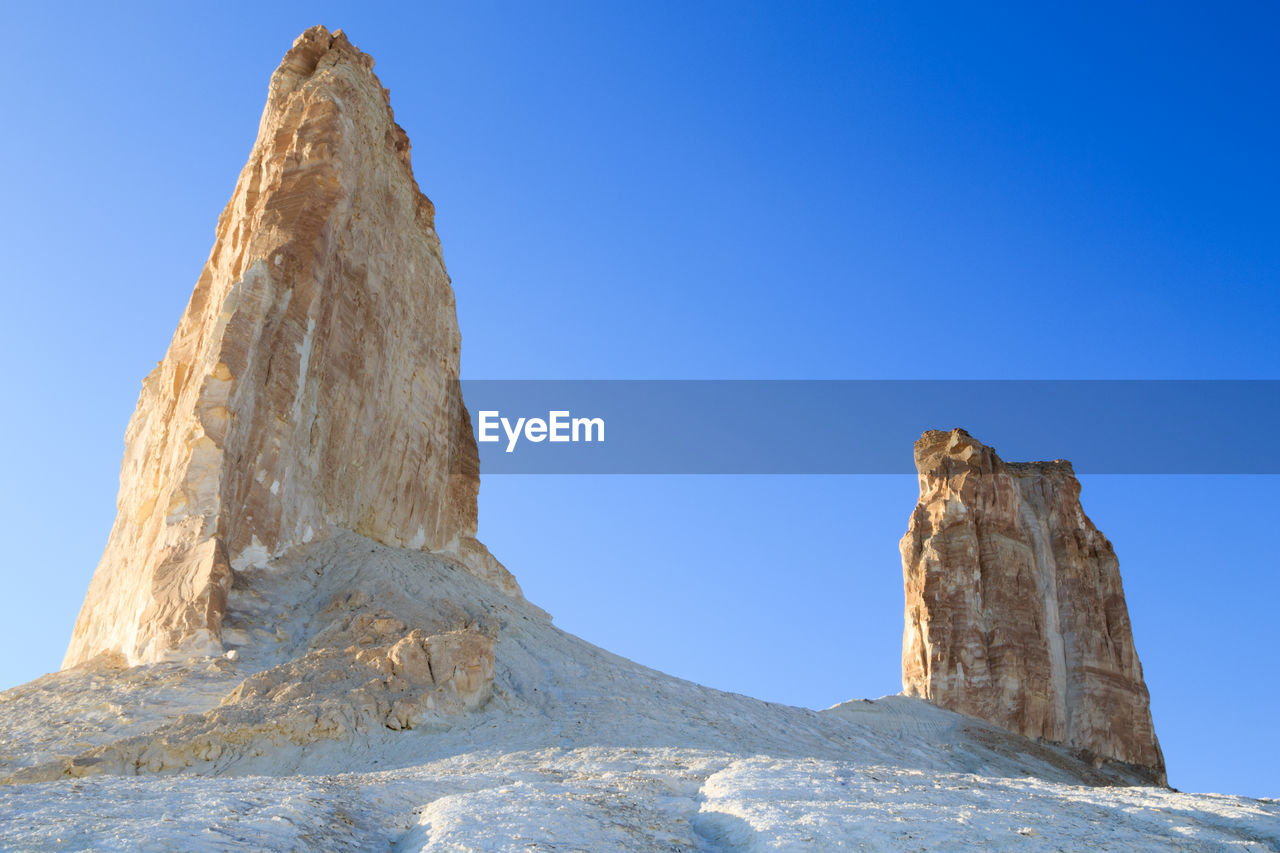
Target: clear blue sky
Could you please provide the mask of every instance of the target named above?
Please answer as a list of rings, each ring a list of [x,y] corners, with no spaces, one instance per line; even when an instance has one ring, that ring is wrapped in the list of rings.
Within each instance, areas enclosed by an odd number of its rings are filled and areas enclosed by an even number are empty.
[[[0,614],[0,685],[15,684],[56,668],[112,519],[123,432],[142,378],[161,356],[210,247],[217,218],[253,141],[269,75],[295,36],[314,22],[342,28],[376,63],[413,145],[417,178],[435,204],[464,334],[463,375],[475,378],[1280,378],[1280,129],[1275,4],[1079,4],[1057,11],[969,4],[404,4],[226,4],[85,7],[7,4],[8,83],[0,91],[5,191],[0,209],[5,480],[0,516],[5,558]],[[563,627],[637,661],[717,687],[810,707],[897,691],[902,597],[897,544],[916,495],[912,477],[506,477],[483,481],[481,535]],[[1116,545],[1172,783],[1185,789],[1280,795],[1276,667],[1276,477],[1086,477],[1084,506]]]

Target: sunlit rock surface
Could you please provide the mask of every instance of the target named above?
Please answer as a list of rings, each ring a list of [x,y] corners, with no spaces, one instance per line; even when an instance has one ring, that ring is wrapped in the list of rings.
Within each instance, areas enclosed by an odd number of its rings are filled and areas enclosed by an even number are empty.
[[[904,693],[996,723],[1021,734],[1070,746],[1101,760],[1115,760],[1149,769],[1155,780],[1164,781],[1164,763],[1149,711],[1149,697],[1134,644],[1115,551],[1080,507],[1080,486],[1068,461],[1008,463],[963,430],[926,432],[914,447],[921,494],[901,543],[906,599],[902,670]]]
[[[77,666],[0,694],[0,783],[0,848],[38,850],[311,850],[502,851],[550,848],[594,851],[941,850],[1270,851],[1280,844],[1280,803],[1245,798],[1187,794],[1141,784],[1142,775],[1117,764],[1094,765],[1076,752],[908,697],[855,700],[821,711],[779,705],[692,684],[620,658],[555,628],[539,610],[435,556],[340,532],[251,571],[228,599],[227,634],[245,642],[229,657],[149,664],[118,671]],[[379,711],[382,699],[433,694],[438,674],[395,691],[395,672],[310,664],[315,649],[367,649],[372,663],[385,660],[411,624],[433,637],[449,625],[493,639],[493,682],[473,701],[427,710],[408,727]]]
[[[1150,773],[905,696],[849,701],[823,711],[779,705],[692,684],[620,658],[556,628],[475,541],[476,453],[457,394],[457,327],[427,203],[412,183],[404,140],[366,58],[340,36],[316,27],[303,35],[276,72],[260,138],[219,230],[219,240],[168,356],[147,382],[130,430],[117,522],[63,670],[0,693],[0,849],[48,851],[401,850],[773,851],[898,850],[1274,850],[1280,842],[1280,807],[1272,801],[1181,793],[1148,785]]]
[[[105,654],[130,664],[221,651],[221,622],[234,571],[257,565],[334,527],[349,529],[385,544],[450,552],[473,572],[511,592],[516,582],[475,540],[478,457],[458,383],[460,343],[453,294],[433,225],[434,209],[411,173],[408,137],[394,121],[387,94],[372,71],[373,62],[342,35],[317,26],[299,38],[273,75],[256,143],[218,225],[215,244],[164,359],[147,378],[126,435],[116,522],[84,603],[63,664],[68,667]]]

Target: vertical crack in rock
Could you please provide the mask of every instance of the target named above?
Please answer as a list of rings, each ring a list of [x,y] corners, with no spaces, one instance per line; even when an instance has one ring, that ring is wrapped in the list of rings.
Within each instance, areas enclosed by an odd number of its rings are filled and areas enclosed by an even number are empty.
[[[105,655],[132,664],[221,651],[221,618],[235,571],[259,565],[334,528],[346,528],[388,545],[451,553],[458,563],[512,595],[520,594],[513,577],[476,541],[478,457],[458,383],[460,342],[452,290],[434,227],[434,208],[413,179],[408,137],[394,121],[388,94],[372,71],[373,61],[338,33],[315,26],[297,40],[273,75],[256,142],[217,227],[215,243],[164,359],[146,378],[126,435],[116,520],[74,629],[64,667]]]
[[[1057,567],[1049,544],[1049,533],[1046,529],[1043,510],[1038,514],[1029,500],[1021,502],[1020,517],[1031,538],[1034,573],[1044,609],[1044,631],[1047,648],[1050,675],[1049,682],[1054,725],[1046,737],[1057,742],[1065,741],[1069,724],[1069,707],[1067,701],[1067,665],[1057,587]]]
[[[1112,545],[1086,516],[1079,502],[1080,487],[1069,461],[1006,463],[990,448],[958,429],[926,432],[914,447],[921,495],[901,543],[906,601],[902,665],[904,693],[1004,726],[1013,732],[1073,747],[1097,761],[1114,760],[1144,769],[1154,780],[1164,783],[1164,762],[1150,715],[1149,695],[1135,649],[1118,564]]]

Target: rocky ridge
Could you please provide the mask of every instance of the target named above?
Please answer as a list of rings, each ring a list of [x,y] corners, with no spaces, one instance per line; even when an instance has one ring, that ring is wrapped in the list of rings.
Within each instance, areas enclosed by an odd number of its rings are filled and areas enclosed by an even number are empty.
[[[24,850],[324,850],[503,851],[534,845],[597,851],[685,851],[997,849],[1143,851],[1186,850],[1268,851],[1280,844],[1280,804],[1244,798],[1185,794],[1141,784],[1142,776],[1119,764],[1094,765],[1075,752],[908,696],[855,700],[821,711],[777,705],[692,684],[627,661],[557,629],[537,610],[431,553],[382,545],[341,530],[244,575],[228,602],[227,633],[249,630],[256,639],[233,656],[147,664],[116,671],[80,665],[0,694],[0,774],[42,783],[0,785],[0,847]],[[387,618],[433,635],[450,624],[494,637],[494,673],[487,700],[473,709],[424,718],[410,728],[392,728],[378,715],[351,715],[351,682],[329,692],[289,667],[317,648],[339,648],[365,630],[380,632],[368,648],[381,648],[401,630]],[[350,728],[338,737],[296,737],[332,711]],[[244,684],[273,685],[250,708],[226,700],[252,692]],[[263,709],[252,727],[230,716]]]

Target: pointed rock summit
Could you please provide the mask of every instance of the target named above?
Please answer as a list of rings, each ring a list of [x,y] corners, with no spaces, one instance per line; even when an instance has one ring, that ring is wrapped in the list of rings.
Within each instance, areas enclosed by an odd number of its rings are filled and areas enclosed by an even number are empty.
[[[387,545],[441,552],[509,594],[520,593],[511,575],[476,541],[478,456],[458,385],[460,338],[451,286],[433,224],[434,208],[412,177],[409,139],[396,122],[371,60],[338,32],[315,26],[299,37],[274,73],[256,142],[218,225],[215,243],[163,361],[147,376],[127,432],[115,524],[74,629],[64,668],[99,657],[133,664],[221,651],[221,621],[234,574],[337,529],[350,530]]]
[[[1072,747],[1097,760],[1115,760],[1147,769],[1155,781],[1164,782],[1164,763],[1149,710],[1149,695],[1135,649],[1115,551],[1082,510],[1079,484],[1068,461],[1008,463],[963,430],[926,432],[914,445],[920,496],[901,544],[906,598],[902,670],[904,692],[1023,734]]]

